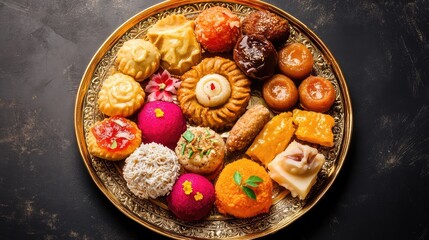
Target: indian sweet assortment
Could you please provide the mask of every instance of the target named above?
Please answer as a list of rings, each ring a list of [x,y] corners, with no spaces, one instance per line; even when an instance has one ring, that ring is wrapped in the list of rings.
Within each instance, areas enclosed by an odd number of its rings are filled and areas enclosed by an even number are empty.
[[[92,125],[86,135],[88,149],[91,155],[109,161],[124,161],[122,172],[128,188],[137,197],[143,199],[158,199],[166,202],[172,216],[185,221],[196,221],[218,214],[240,218],[246,218],[268,213],[273,204],[273,188],[277,187],[304,201],[308,197],[326,160],[318,148],[331,148],[335,145],[333,130],[336,121],[329,113],[337,97],[332,80],[314,74],[313,48],[290,39],[290,24],[285,18],[267,10],[256,10],[246,16],[239,17],[227,8],[215,5],[190,18],[180,14],[166,16],[153,24],[142,38],[125,41],[118,51],[113,69],[105,78],[99,91],[97,105],[105,119]],[[251,103],[252,91],[260,92],[260,102]]]

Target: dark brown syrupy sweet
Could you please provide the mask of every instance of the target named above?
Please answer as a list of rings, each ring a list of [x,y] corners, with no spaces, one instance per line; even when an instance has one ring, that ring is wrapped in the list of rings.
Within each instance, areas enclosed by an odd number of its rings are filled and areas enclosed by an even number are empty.
[[[243,35],[238,41],[234,49],[233,58],[235,62],[244,73],[248,77],[261,80],[264,80],[270,77],[274,74],[276,67],[278,63],[278,56],[274,45],[263,36],[261,35]]]

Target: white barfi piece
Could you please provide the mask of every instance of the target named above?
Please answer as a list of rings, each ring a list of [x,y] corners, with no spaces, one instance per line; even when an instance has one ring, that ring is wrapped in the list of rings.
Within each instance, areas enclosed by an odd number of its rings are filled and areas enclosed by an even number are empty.
[[[290,191],[293,197],[298,196],[301,200],[305,199],[312,187],[316,182],[318,172],[320,171],[325,161],[323,154],[318,153],[318,150],[309,146],[301,144],[295,141],[293,141],[286,149],[275,157],[272,162],[268,164],[269,173],[270,177],[280,185],[284,187]]]

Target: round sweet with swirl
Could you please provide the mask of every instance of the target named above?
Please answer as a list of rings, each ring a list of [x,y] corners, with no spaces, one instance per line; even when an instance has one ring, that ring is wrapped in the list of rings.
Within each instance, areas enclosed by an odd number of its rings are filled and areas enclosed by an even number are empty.
[[[145,97],[145,93],[140,84],[131,77],[121,73],[115,73],[107,78],[104,82],[99,93],[97,102],[99,106],[100,111],[106,115],[111,116],[119,116],[126,117],[130,116],[143,105]]]
[[[137,81],[142,81],[154,73],[158,68],[160,64],[160,58],[161,56],[159,50],[150,42],[146,41],[142,39],[133,39],[125,42],[118,52],[117,57],[115,62],[119,71],[123,73],[133,77]]]
[[[197,83],[196,90],[196,97],[199,103],[207,107],[216,107],[224,104],[229,98],[231,94],[231,88],[229,83],[227,79],[223,76],[219,74],[209,74],[199,79],[201,80]]]
[[[214,130],[219,131],[232,127],[236,121],[244,112],[250,100],[250,87],[251,81],[244,75],[233,61],[220,57],[215,57],[211,58],[206,58],[187,72],[182,75],[182,84],[178,91],[178,99],[182,110],[189,123],[204,127],[209,127]],[[196,94],[196,89],[199,82],[203,77],[210,74],[217,74],[223,76],[229,83],[231,89],[231,93],[226,102],[215,107],[205,106],[198,101]]]

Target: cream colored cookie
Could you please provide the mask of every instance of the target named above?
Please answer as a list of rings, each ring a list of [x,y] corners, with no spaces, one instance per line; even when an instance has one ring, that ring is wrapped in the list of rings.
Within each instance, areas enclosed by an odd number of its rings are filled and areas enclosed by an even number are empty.
[[[118,52],[116,60],[116,64],[119,71],[130,76],[134,77],[136,81],[142,81],[154,73],[158,69],[160,62],[160,54],[158,49],[150,42],[146,41],[142,39],[133,39],[125,42]]]
[[[119,116],[126,117],[130,116],[138,109],[143,105],[145,97],[145,93],[139,83],[135,81],[132,77],[125,75],[121,73],[116,73],[108,77],[103,83],[100,91],[98,95],[98,103],[100,111],[109,116]]]
[[[181,15],[171,15],[160,20],[147,31],[147,37],[159,50],[161,54],[161,66],[166,69],[171,73],[177,75],[181,75],[193,66],[198,63],[201,57],[201,48],[194,34],[194,22],[187,20],[185,16]]]

